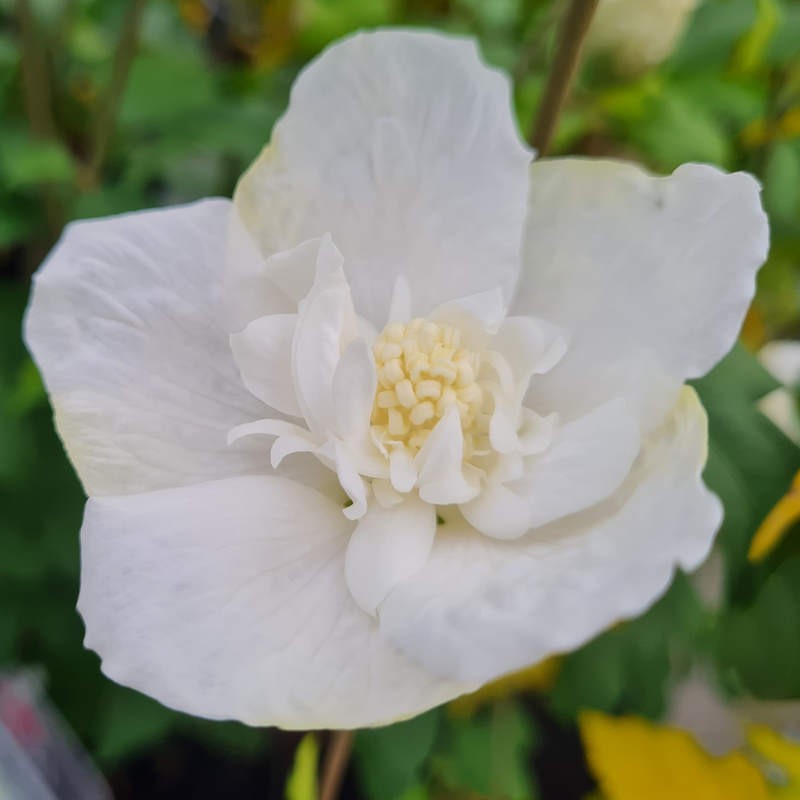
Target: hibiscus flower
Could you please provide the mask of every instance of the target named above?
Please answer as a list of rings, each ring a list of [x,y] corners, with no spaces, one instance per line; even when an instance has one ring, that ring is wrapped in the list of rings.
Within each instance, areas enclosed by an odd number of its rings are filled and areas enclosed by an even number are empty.
[[[81,536],[82,568],[79,608],[106,675],[191,714],[294,728],[353,728],[408,717],[555,652],[572,649],[621,618],[637,615],[665,591],[676,568],[692,569],[705,558],[720,522],[721,506],[700,479],[707,450],[706,414],[686,380],[707,372],[733,345],[767,249],[768,231],[753,178],[689,164],[664,179],[622,162],[558,158],[534,163],[514,124],[507,78],[484,64],[469,40],[423,32],[381,31],[356,35],[328,49],[300,74],[270,143],[242,178],[233,197],[71,224],[35,279],[25,332],[50,394],[60,435],[89,495]]]

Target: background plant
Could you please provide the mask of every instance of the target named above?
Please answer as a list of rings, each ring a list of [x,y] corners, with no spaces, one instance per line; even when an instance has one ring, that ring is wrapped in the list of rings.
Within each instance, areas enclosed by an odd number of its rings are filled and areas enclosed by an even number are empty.
[[[43,389],[18,337],[30,276],[67,221],[232,192],[234,181],[268,138],[297,70],[328,42],[360,27],[384,24],[421,25],[478,36],[486,58],[514,76],[520,129],[528,131],[543,90],[562,4],[553,0],[115,0],[0,0],[0,594],[0,666],[41,668],[53,700],[110,778],[118,797],[282,796],[290,772],[289,796],[308,799],[324,734],[312,738],[190,719],[109,682],[81,643],[82,629],[76,610],[79,529],[83,495],[54,434]],[[659,67],[622,70],[613,52],[590,52],[555,134],[551,152],[625,157],[663,173],[692,159],[754,172],[762,182],[774,240],[739,347],[697,386],[711,418],[711,447],[706,479],[725,503],[726,517],[714,564],[695,579],[679,575],[667,595],[642,618],[611,629],[576,652],[528,671],[484,693],[386,729],[358,732],[343,794],[379,800],[461,797],[579,798],[593,789],[577,725],[584,709],[663,720],[684,677],[701,670],[732,706],[743,699],[800,701],[800,537],[791,530],[757,563],[746,557],[758,525],[787,491],[800,465],[800,450],[757,410],[757,401],[777,385],[752,355],[768,339],[800,336],[800,3],[792,0],[706,0],[693,13],[675,50]]]

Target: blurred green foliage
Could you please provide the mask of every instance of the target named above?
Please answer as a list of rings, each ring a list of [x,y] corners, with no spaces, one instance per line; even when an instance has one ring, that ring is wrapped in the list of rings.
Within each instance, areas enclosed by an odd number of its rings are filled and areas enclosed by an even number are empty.
[[[82,626],[76,612],[82,492],[53,431],[49,408],[37,375],[18,338],[30,275],[67,221],[231,192],[238,176],[266,142],[298,69],[330,41],[360,27],[384,24],[424,25],[478,36],[487,60],[507,70],[514,79],[520,127],[528,131],[543,86],[560,9],[558,0],[188,0],[147,2],[137,30],[129,0],[0,0],[0,552],[0,666],[31,664],[44,668],[51,696],[92,753],[109,772],[177,737],[187,737],[216,753],[234,753],[239,759],[273,759],[282,781],[291,762],[267,733],[232,724],[192,720],[103,678],[96,657],[82,648]],[[497,700],[465,720],[439,709],[386,729],[357,733],[351,781],[368,800],[424,800],[429,797],[568,797],[551,788],[584,767],[574,736],[575,716],[583,707],[661,717],[673,684],[699,664],[710,667],[729,697],[800,698],[800,555],[795,536],[758,566],[747,562],[747,549],[756,527],[787,488],[800,463],[799,450],[756,410],[756,401],[776,386],[751,353],[769,338],[800,336],[800,3],[789,0],[706,0],[696,11],[676,50],[661,66],[636,74],[620,74],[602,54],[587,60],[557,133],[555,151],[633,158],[660,172],[692,159],[754,172],[762,181],[773,233],[772,248],[745,331],[745,342],[697,386],[710,417],[711,443],[706,479],[724,502],[727,517],[717,546],[724,564],[722,587],[715,605],[700,600],[706,591],[681,574],[665,597],[640,619],[617,626],[564,659],[557,681],[522,698]],[[316,764],[316,743],[299,753],[292,796],[309,794],[309,764]],[[124,47],[125,32],[138,34],[137,48]]]

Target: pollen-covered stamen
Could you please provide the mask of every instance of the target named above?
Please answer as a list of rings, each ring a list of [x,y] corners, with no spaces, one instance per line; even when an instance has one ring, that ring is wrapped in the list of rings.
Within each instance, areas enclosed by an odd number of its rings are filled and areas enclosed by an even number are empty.
[[[488,448],[489,415],[484,411],[484,402],[489,399],[479,383],[480,359],[479,354],[460,347],[460,332],[451,326],[417,318],[407,324],[393,323],[386,326],[373,347],[378,379],[378,386],[371,416],[371,431],[375,443],[388,450],[403,448],[414,456],[423,445],[436,424],[451,406],[457,407],[464,436],[464,459]]]

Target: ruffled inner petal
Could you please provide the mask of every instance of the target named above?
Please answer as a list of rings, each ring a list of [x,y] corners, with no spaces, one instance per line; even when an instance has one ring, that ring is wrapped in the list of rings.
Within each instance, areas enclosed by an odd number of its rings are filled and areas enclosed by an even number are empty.
[[[476,496],[480,490],[479,482],[476,475],[467,469],[463,461],[463,435],[458,413],[455,407],[450,407],[434,429],[417,455],[419,496],[426,502],[436,505],[443,505],[466,502]]]
[[[413,575],[424,566],[432,547],[436,530],[436,516],[434,508],[416,498],[409,498],[389,509],[374,504],[360,521],[349,541],[345,563],[345,574],[348,586],[355,601],[365,612],[374,616],[381,603],[397,584]]]
[[[579,419],[565,425],[558,431],[552,445],[540,455],[528,458],[524,476],[510,483],[509,488],[526,499],[530,509],[530,523],[532,527],[540,526],[566,515],[575,513],[603,500],[616,490],[626,477],[639,452],[640,445],[639,424],[624,401],[614,400]]]
[[[294,387],[291,364],[292,343],[298,319],[297,314],[273,314],[254,320],[242,332],[230,336],[231,348],[245,385],[254,395],[280,413],[298,417],[302,415]]]

